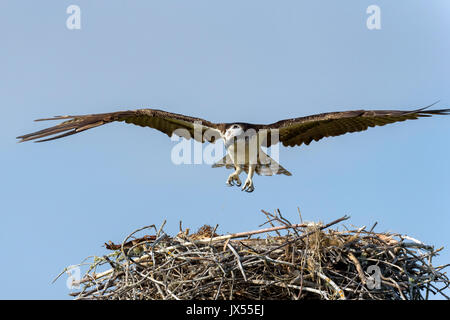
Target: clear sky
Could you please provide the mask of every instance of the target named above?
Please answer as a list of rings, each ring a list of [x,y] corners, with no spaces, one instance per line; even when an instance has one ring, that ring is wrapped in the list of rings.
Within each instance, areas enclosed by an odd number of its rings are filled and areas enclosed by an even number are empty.
[[[405,233],[437,247],[450,245],[450,117],[437,117],[405,122],[322,140],[301,148],[281,148],[280,161],[294,176],[255,177],[255,193],[249,194],[224,185],[231,171],[206,165],[173,165],[170,156],[174,143],[166,135],[151,129],[116,123],[53,142],[17,144],[15,137],[44,127],[47,123],[34,123],[33,119],[64,114],[86,114],[150,107],[195,116],[218,122],[238,121],[268,123],[287,118],[331,111],[358,109],[412,109],[438,101],[437,108],[450,108],[450,2],[409,0],[299,1],[125,1],[101,0],[41,1],[5,0],[0,2],[0,105],[1,111],[0,142],[1,175],[0,194],[0,240],[2,244],[0,298],[68,299],[65,277],[51,285],[53,278],[66,266],[78,263],[87,256],[105,254],[104,241],[120,242],[132,231],[145,225],[166,223],[166,233],[176,234],[180,220],[193,231],[204,224],[219,225],[218,233],[238,232],[256,229],[264,220],[261,209],[272,211],[279,208],[285,217],[297,223],[299,207],[304,219],[328,222],[345,214],[352,215],[347,225],[370,226],[379,221],[375,230]],[[81,30],[68,30],[66,8],[73,3],[81,8]],[[381,30],[369,30],[366,25],[368,6],[374,4],[381,8]],[[449,263],[450,249],[446,248],[435,264]]]

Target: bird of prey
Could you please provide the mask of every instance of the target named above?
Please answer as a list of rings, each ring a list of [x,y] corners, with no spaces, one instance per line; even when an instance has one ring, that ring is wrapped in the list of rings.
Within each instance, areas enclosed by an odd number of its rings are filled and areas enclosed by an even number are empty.
[[[53,120],[65,120],[57,125],[32,133],[17,137],[21,142],[38,139],[34,142],[48,141],[71,135],[112,122],[119,121],[159,130],[171,137],[174,134],[188,139],[193,138],[197,141],[214,143],[218,139],[223,139],[227,151],[225,157],[213,165],[213,167],[224,167],[235,170],[225,182],[229,185],[242,186],[239,176],[242,171],[247,172],[247,177],[242,187],[243,191],[250,192],[254,191],[253,176],[255,172],[259,175],[268,175],[281,174],[292,175],[276,161],[267,155],[261,148],[270,146],[280,142],[285,146],[294,146],[309,145],[311,141],[318,141],[325,137],[339,136],[350,132],[365,131],[368,127],[383,126],[391,123],[437,115],[450,115],[450,109],[428,110],[429,106],[424,108],[406,111],[398,110],[360,110],[324,113],[302,117],[282,120],[269,124],[256,124],[240,122],[226,123],[215,123],[202,119],[155,109],[143,109],[86,115],[64,116],[36,120],[36,121]]]

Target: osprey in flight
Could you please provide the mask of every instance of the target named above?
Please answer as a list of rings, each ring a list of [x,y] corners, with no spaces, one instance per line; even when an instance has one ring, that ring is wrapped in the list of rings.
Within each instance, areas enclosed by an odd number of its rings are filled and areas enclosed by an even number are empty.
[[[226,184],[241,186],[240,174],[243,170],[248,174],[242,189],[250,193],[255,189],[252,178],[255,172],[260,175],[284,174],[290,176],[291,174],[263,151],[260,147],[268,147],[279,142],[286,146],[294,146],[309,145],[311,141],[318,141],[325,137],[336,136],[351,132],[363,131],[370,127],[387,125],[391,123],[435,115],[450,115],[450,109],[429,110],[425,108],[410,111],[390,110],[361,110],[324,113],[308,116],[283,120],[270,124],[255,124],[239,122],[231,123],[215,123],[202,119],[155,109],[144,109],[97,114],[72,116],[58,116],[46,119],[39,119],[35,121],[54,120],[67,120],[55,126],[32,133],[17,137],[21,142],[48,137],[34,142],[43,142],[68,136],[115,121],[121,121],[132,124],[156,129],[170,136],[174,134],[188,139],[193,138],[197,141],[214,143],[218,139],[223,139],[227,152],[226,156],[212,167],[219,167],[234,168],[234,172],[228,177]]]

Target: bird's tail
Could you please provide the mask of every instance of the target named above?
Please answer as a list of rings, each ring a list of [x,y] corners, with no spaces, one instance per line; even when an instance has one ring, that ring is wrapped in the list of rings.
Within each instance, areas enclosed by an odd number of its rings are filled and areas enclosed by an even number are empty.
[[[255,171],[258,175],[267,176],[277,175],[282,174],[289,176],[293,175],[283,167],[276,161],[261,150],[259,152],[259,156]],[[231,169],[235,167],[231,157],[227,154],[226,156],[212,165],[213,168],[224,167]],[[247,174],[249,170],[249,164],[240,165],[242,168]]]
[[[256,166],[255,171],[258,175],[267,176],[278,175],[283,174],[289,176],[293,175],[283,167],[276,161],[261,150],[259,152],[258,162]],[[248,165],[244,167],[244,171],[248,172]]]

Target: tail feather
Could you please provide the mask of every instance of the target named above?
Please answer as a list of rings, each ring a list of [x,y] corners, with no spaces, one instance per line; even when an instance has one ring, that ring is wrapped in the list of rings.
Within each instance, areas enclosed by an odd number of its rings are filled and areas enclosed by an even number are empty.
[[[266,176],[279,175],[281,174],[289,176],[293,175],[276,161],[261,150],[260,149],[259,159],[258,160],[258,164],[256,165],[255,172],[259,175]],[[247,168],[246,172],[248,172],[248,165]]]
[[[276,161],[267,155],[267,154],[260,150],[258,162],[256,166],[255,171],[258,175],[267,176],[278,175],[283,174],[289,176],[293,175]],[[233,169],[235,167],[230,156],[227,154],[226,156],[212,165],[213,168],[224,167],[228,169]],[[241,165],[242,169],[248,174],[249,170],[249,164],[244,164],[246,165]]]

